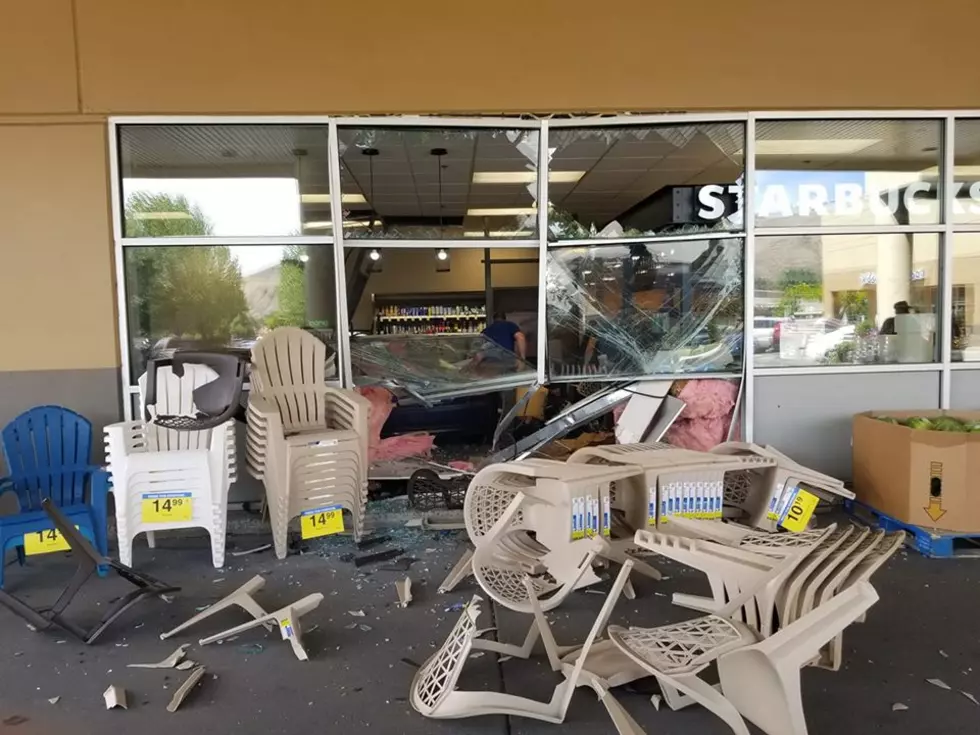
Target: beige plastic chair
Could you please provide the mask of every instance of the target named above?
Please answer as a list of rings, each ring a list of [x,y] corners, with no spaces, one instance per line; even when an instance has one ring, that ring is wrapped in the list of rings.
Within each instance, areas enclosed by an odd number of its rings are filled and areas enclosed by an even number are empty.
[[[754,457],[770,460],[776,468],[764,482],[734,484],[730,491],[726,487],[726,502],[740,508],[748,514],[749,524],[760,529],[774,530],[784,510],[791,500],[796,487],[801,484],[847,499],[854,499],[854,493],[845,489],[841,480],[802,466],[772,447],[740,442],[727,442],[712,448],[711,454],[727,456]]]
[[[625,525],[634,531],[655,526],[659,528],[676,519],[691,518],[721,520],[723,513],[723,500],[727,489],[733,482],[748,478],[760,488],[768,486],[777,463],[771,458],[750,455],[732,456],[681,449],[658,443],[586,447],[575,452],[567,461],[572,464],[627,466],[639,467],[640,471],[615,483],[612,508],[623,516]]]
[[[127,566],[132,566],[132,545],[136,536],[145,531],[150,548],[155,547],[155,531],[198,527],[206,529],[210,535],[213,566],[217,568],[224,566],[228,497],[230,486],[236,479],[235,435],[233,421],[202,431],[180,431],[164,428],[153,423],[139,420],[112,424],[105,428],[107,466],[112,478],[120,561]],[[217,373],[208,366],[197,364],[184,365],[184,375],[178,378],[169,366],[158,368],[156,404],[149,407],[150,415],[196,415],[192,395],[194,390],[217,379]],[[144,519],[143,502],[155,499],[162,502],[168,498],[163,494],[173,494],[191,505],[190,520],[152,522]],[[139,379],[141,397],[145,394],[146,374]]]
[[[485,715],[501,715],[527,717],[557,724],[563,722],[589,650],[600,632],[607,623],[613,607],[629,576],[631,562],[626,562],[581,648],[583,654],[578,663],[563,668],[564,680],[557,685],[550,700],[543,702],[500,692],[461,692],[454,689],[471,650],[497,650],[486,645],[494,642],[479,640],[476,622],[480,612],[478,596],[474,598],[464,611],[450,635],[439,650],[420,668],[412,682],[410,700],[414,709],[427,717],[438,719],[453,719]],[[529,583],[527,589],[534,590]]]
[[[173,629],[160,635],[161,640],[165,640],[210,617],[215,614],[231,607],[240,607],[252,616],[254,620],[214,635],[198,640],[201,646],[233,637],[260,626],[270,631],[277,627],[283,639],[289,641],[294,653],[299,660],[304,661],[308,660],[308,655],[302,643],[302,628],[301,617],[317,608],[323,599],[323,594],[319,593],[312,594],[268,614],[251,596],[265,586],[265,579],[258,574],[238,589]]]
[[[731,522],[711,522],[695,519],[677,518],[669,532],[716,542],[724,545],[767,554],[780,556],[786,553],[796,553],[792,550],[801,547],[808,548],[825,533],[826,529],[811,529],[797,533],[790,533],[782,531],[762,531]]]
[[[746,590],[716,614],[678,624],[649,628],[609,628],[610,641],[625,655],[659,681],[667,704],[677,710],[697,702],[725,721],[735,734],[748,735],[743,715],[771,735],[806,735],[799,690],[799,669],[817,658],[820,649],[860,616],[878,598],[870,587],[855,589],[856,595],[831,599],[771,636],[765,636],[737,618],[751,598],[766,588],[769,579],[764,578],[756,590]],[[730,666],[728,676],[723,676],[720,691],[701,679],[699,674],[717,660],[720,671],[728,658],[741,650],[762,651],[772,667],[778,670],[778,678],[743,672],[739,681]],[[789,556],[780,558],[771,576],[785,576],[787,569],[795,570],[800,563],[799,557]],[[832,544],[839,544],[845,533],[834,531]],[[734,681],[736,688],[734,697],[730,697],[728,688]],[[773,639],[780,643],[774,647],[763,645]]]

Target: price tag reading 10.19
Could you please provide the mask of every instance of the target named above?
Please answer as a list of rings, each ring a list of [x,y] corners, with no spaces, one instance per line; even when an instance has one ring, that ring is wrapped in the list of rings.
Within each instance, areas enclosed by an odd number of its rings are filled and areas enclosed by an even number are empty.
[[[164,492],[162,493],[149,493],[141,495],[141,519],[143,523],[187,522],[192,520],[192,494],[188,492]]]
[[[333,505],[310,510],[303,512],[300,517],[301,527],[301,538],[310,539],[343,532],[344,526],[342,511],[342,507],[338,505]]]
[[[788,503],[780,519],[780,525],[785,529],[791,532],[798,533],[805,530],[814,511],[819,502],[819,497],[801,488],[797,487],[794,494]]]

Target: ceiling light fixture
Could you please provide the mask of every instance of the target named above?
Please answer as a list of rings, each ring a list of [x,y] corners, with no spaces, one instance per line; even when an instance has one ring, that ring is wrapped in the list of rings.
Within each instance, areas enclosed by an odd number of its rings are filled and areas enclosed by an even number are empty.
[[[301,194],[301,202],[305,204],[326,204],[331,202],[331,195],[328,193],[324,194]],[[342,193],[341,198],[341,202],[345,204],[362,204],[366,203],[366,199],[363,194],[355,193]]]
[[[369,253],[369,258],[373,261],[377,261],[381,259],[381,252],[377,249],[372,249]]]
[[[532,215],[537,214],[537,207],[504,207],[502,208],[474,208],[467,211],[467,216],[480,216],[487,217]]]
[[[757,140],[755,148],[757,155],[845,155],[857,153],[881,142],[881,139],[874,138],[860,139],[817,139]]]
[[[515,184],[530,183],[537,180],[537,171],[486,171],[484,172],[474,172],[472,182],[474,184]],[[548,178],[550,183],[574,183],[578,181],[585,175],[587,171],[550,171]]]
[[[436,251],[436,258],[441,261],[447,260],[449,256],[447,251],[443,247]]]

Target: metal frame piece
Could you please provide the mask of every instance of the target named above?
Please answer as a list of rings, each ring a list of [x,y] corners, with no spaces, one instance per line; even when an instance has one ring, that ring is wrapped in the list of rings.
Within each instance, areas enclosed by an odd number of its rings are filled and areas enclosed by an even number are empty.
[[[180,588],[169,585],[143,573],[135,571],[99,554],[48,498],[42,501],[42,507],[75,554],[79,564],[72,578],[52,607],[35,609],[17,597],[0,589],[0,603],[35,627],[39,631],[47,630],[53,626],[60,628],[78,638],[86,644],[91,644],[118,618],[131,607],[146,598],[177,592]],[[111,568],[122,578],[138,588],[118,598],[109,608],[99,623],[87,630],[64,617],[64,613],[83,585],[100,566]]]

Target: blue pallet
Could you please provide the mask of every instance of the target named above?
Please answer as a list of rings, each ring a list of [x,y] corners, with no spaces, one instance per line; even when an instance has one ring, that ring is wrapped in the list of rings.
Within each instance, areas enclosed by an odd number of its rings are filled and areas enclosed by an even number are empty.
[[[906,542],[926,557],[935,558],[980,557],[980,533],[961,533],[932,530],[902,522],[869,506],[853,500],[846,500],[845,505],[846,511],[855,518],[887,532],[903,531],[911,536]]]

